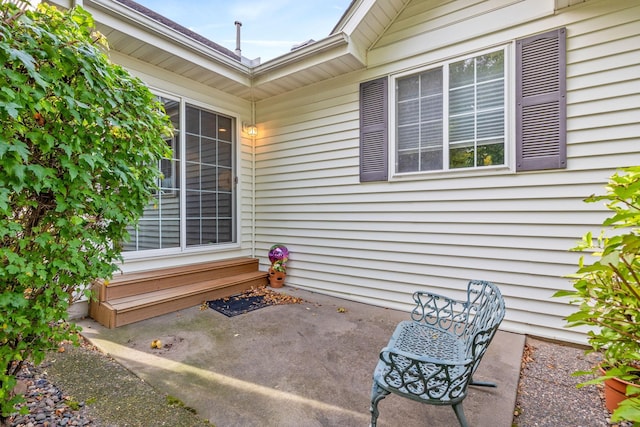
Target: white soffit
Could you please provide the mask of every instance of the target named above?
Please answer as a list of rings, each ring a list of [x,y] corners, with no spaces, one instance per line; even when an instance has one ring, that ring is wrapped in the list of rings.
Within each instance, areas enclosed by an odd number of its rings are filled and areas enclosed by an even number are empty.
[[[274,96],[366,67],[366,53],[380,35],[393,21],[409,0],[354,0],[331,34],[327,37],[252,68],[242,63],[235,57],[227,55],[132,7],[114,0],[83,0],[81,5],[92,14],[99,30],[107,37],[111,49],[138,60],[161,68],[241,98],[255,101]],[[73,6],[73,0],[47,0],[64,8]]]
[[[556,10],[564,8],[585,2],[587,0],[555,0],[556,6]]]
[[[343,34],[335,34],[286,54],[253,68],[241,63],[238,59],[226,55],[142,13],[113,0],[85,0],[83,6],[93,14],[98,29],[109,39],[110,48],[123,54],[164,69],[247,100],[259,100],[286,92],[364,67],[364,59],[353,53],[348,38]]]

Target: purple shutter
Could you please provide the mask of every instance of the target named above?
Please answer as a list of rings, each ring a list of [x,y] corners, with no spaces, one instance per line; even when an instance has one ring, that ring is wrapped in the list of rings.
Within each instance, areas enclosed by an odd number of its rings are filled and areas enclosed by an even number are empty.
[[[566,168],[566,30],[562,28],[516,41],[516,170],[521,171]]]
[[[387,123],[388,119],[387,78],[383,77],[372,81],[360,83],[360,182],[381,181],[388,180],[388,138]]]

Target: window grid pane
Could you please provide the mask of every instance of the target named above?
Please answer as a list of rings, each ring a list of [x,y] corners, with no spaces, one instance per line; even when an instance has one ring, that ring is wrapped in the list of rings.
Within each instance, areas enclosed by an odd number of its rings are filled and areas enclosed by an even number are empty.
[[[396,172],[409,172],[431,170],[437,170],[442,168],[443,142],[443,109],[442,66],[419,74],[397,80],[397,106],[396,161]]]
[[[396,79],[396,169],[398,173],[481,167],[504,164],[505,124],[505,92],[504,49],[454,62],[416,74]]]
[[[123,244],[124,251],[136,251],[194,246],[231,242],[235,241],[234,223],[233,154],[233,119],[190,105],[185,105],[184,156],[180,154],[180,102],[160,97],[174,127],[174,135],[165,139],[173,150],[173,158],[161,160],[158,165],[164,176],[159,182],[160,191],[155,195],[154,199],[145,209],[142,217],[137,225],[128,228],[131,239]],[[182,221],[186,232],[185,242],[181,246],[180,233]],[[184,185],[180,185],[180,167],[184,167],[185,178]],[[181,189],[184,190],[184,205],[181,211]]]
[[[503,50],[452,63],[449,68],[449,159],[449,168],[453,169],[458,168],[481,167],[504,163],[504,59]]]
[[[193,140],[187,152],[186,239],[186,246],[206,245],[233,242],[233,233],[229,233],[226,227],[226,221],[232,220],[233,212],[231,201],[230,210],[221,208],[219,201],[222,194],[226,194],[232,202],[233,198],[231,179],[231,166],[233,162],[231,144],[232,139],[233,123],[232,119],[191,106],[187,108],[187,121],[190,125],[187,130],[187,140]],[[219,232],[221,220],[225,221],[224,233]],[[227,172],[221,177],[222,170]]]
[[[174,128],[173,136],[168,136],[165,140],[172,150],[172,159],[161,159],[157,166],[164,176],[158,182],[159,189],[154,196],[153,200],[144,208],[143,215],[136,226],[130,226],[126,229],[130,235],[130,240],[123,243],[123,251],[136,251],[179,247],[180,243],[180,156],[180,132],[179,128],[180,118],[180,102],[164,98],[158,98],[163,104]]]

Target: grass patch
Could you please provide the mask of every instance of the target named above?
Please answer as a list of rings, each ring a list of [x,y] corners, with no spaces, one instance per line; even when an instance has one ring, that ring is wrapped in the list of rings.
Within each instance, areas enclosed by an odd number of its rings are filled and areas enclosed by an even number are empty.
[[[70,409],[74,411],[78,411],[80,408],[81,407],[79,402],[71,398],[70,398],[66,400],[65,403]]]
[[[188,406],[182,401],[180,399],[170,395],[167,395],[166,398],[167,403],[169,406],[178,407],[182,408],[194,414],[196,414],[197,411],[195,409]]]

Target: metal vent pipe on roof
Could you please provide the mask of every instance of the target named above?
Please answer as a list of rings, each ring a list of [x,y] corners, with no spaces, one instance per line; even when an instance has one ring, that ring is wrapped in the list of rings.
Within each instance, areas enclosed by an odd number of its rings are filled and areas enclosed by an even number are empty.
[[[236,46],[235,53],[239,56],[241,57],[241,44],[240,40],[241,30],[242,23],[239,21],[235,21],[236,29]]]

